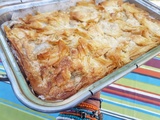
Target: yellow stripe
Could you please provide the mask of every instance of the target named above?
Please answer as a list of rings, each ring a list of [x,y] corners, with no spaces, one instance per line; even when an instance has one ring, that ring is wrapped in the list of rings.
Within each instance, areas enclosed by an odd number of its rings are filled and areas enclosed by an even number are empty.
[[[154,71],[156,72],[160,72],[160,69],[153,67],[145,65],[143,65],[139,67],[141,68]]]
[[[160,56],[156,56],[156,58],[160,58]]]
[[[116,83],[130,87],[142,90],[147,91],[158,94],[160,94],[160,87],[158,86],[153,85],[149,84],[146,84],[142,82],[131,80],[126,78],[122,78],[117,81],[116,82]]]

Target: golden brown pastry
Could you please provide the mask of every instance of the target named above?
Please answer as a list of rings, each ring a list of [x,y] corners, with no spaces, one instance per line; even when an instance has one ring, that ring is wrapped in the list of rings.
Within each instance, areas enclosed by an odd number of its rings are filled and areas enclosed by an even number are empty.
[[[69,11],[59,11],[47,13],[40,13],[36,15],[28,15],[24,18],[19,19],[19,22],[11,28],[5,26],[5,31],[10,42],[17,53],[19,64],[23,69],[27,78],[36,94],[41,95],[47,100],[63,100],[71,96],[76,93],[81,89],[97,81],[117,69],[130,62],[134,59],[156,46],[160,45],[160,22],[150,17],[148,13],[132,4],[128,3],[123,3],[122,0],[107,0],[97,5],[93,1],[89,2],[81,1],[83,2],[78,2],[76,6],[71,7]]]

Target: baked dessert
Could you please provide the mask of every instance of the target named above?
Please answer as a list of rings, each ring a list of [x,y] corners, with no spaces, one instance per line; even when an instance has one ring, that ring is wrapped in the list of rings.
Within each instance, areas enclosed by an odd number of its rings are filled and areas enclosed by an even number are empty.
[[[97,5],[93,0],[88,2],[84,1],[77,2],[76,6],[71,7],[65,11],[57,11],[45,13],[38,13],[35,15],[28,14],[25,18],[21,18],[11,27],[4,26],[7,37],[16,53],[19,65],[21,66],[24,71],[26,78],[30,83],[35,93],[42,96],[47,100],[63,100],[69,97],[100,79],[145,53],[154,47],[160,45],[160,21],[153,18],[145,11],[137,7],[133,4],[128,3],[121,0],[107,0]]]

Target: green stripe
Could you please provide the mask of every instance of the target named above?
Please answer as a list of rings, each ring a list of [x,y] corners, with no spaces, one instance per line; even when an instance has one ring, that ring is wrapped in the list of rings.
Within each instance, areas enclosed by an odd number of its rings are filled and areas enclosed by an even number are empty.
[[[154,112],[158,114],[160,111],[160,110],[147,106],[142,105],[134,103],[131,102],[126,100],[126,101],[119,99],[107,96],[103,95],[101,95],[101,98],[104,99],[108,100],[119,103],[126,105],[128,105],[132,107],[135,107],[147,110]],[[104,107],[102,104],[102,109]]]
[[[6,75],[6,72],[0,71],[0,74]]]
[[[12,120],[10,119],[15,120],[46,120],[48,119],[43,119],[32,115],[19,110],[14,108],[10,106],[8,106],[2,103],[0,103],[0,111],[1,111],[0,115],[1,113],[0,118],[2,120]]]
[[[0,65],[0,68],[4,69],[4,67]]]
[[[145,68],[143,69],[151,70],[156,72],[160,72],[160,69],[154,67],[143,65],[139,68]]]
[[[159,94],[160,94],[160,87],[159,86],[155,86],[150,84],[146,84],[141,82],[132,80],[126,78],[122,78],[117,81],[115,82],[118,84],[124,85],[130,87],[142,90],[154,93]]]
[[[55,120],[55,118],[44,113],[38,112],[35,111],[28,108],[27,107],[16,104],[7,100],[5,100],[1,98],[0,99],[0,120],[11,120],[12,117],[12,120]]]

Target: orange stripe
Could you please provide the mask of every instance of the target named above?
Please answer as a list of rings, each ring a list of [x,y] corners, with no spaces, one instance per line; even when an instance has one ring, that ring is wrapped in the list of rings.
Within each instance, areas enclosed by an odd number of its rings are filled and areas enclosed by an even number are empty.
[[[160,96],[160,94],[155,93],[143,90],[136,88],[124,85],[116,83],[113,83],[113,84],[124,87],[129,88],[140,91],[151,94]]]
[[[158,105],[160,105],[160,102],[159,101],[149,100],[151,99],[146,99],[142,97],[130,94],[123,92],[116,91],[111,89],[105,88],[103,90],[104,92],[108,92],[114,94],[115,94],[126,97],[130,98],[141,101],[153,104]]]
[[[136,69],[132,72],[134,72],[147,75],[150,76],[158,78],[160,78],[160,72],[157,72],[149,70],[143,68],[140,68]]]

